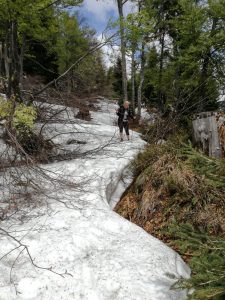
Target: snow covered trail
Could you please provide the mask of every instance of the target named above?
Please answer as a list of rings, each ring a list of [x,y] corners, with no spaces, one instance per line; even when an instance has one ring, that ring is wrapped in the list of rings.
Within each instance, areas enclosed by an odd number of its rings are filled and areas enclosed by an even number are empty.
[[[21,218],[1,223],[1,227],[7,229],[28,248],[36,265],[40,267],[49,268],[58,273],[66,273],[63,277],[46,270],[34,267],[31,263],[26,251],[21,247],[0,260],[0,300],[28,299],[41,300],[59,299],[109,300],[179,300],[186,299],[186,291],[173,290],[169,289],[180,277],[189,278],[190,271],[178,254],[140,228],[124,219],[112,211],[109,202],[113,205],[119,198],[124,188],[120,178],[130,160],[145,145],[137,133],[132,133],[132,142],[118,143],[117,129],[113,124],[115,120],[115,105],[104,103],[101,112],[92,113],[93,121],[89,123],[75,125],[79,129],[79,133],[71,133],[71,124],[51,124],[51,131],[68,130],[68,134],[61,139],[57,136],[57,143],[68,148],[67,141],[72,138],[83,139],[86,143],[83,147],[97,148],[102,146],[101,150],[87,157],[70,161],[55,163],[43,166],[55,175],[63,174],[74,182],[85,182],[84,187],[78,190],[66,189],[54,191],[47,182],[46,187],[51,198],[46,198],[47,205],[32,210],[25,220]],[[0,257],[19,245],[8,237],[0,236]],[[54,201],[55,193],[60,201]],[[86,130],[81,134],[82,128]]]

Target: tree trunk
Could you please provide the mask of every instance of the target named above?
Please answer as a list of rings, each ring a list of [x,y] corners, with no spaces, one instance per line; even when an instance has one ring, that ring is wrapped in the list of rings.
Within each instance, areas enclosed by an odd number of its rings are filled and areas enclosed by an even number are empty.
[[[163,112],[164,110],[164,102],[162,90],[162,86],[163,72],[163,67],[164,55],[165,39],[165,33],[162,33],[161,37],[160,38],[160,43],[161,47],[160,52],[160,63],[159,76],[159,80],[158,95],[160,106],[161,111]]]
[[[132,59],[131,66],[131,78],[132,92],[132,96],[131,103],[133,111],[134,113],[135,111],[135,47],[133,44],[132,48],[131,61]]]
[[[26,43],[26,37],[24,33],[23,35],[22,44],[20,54],[20,86],[22,89],[23,79],[23,68],[24,58]]]
[[[11,82],[9,78],[10,78],[11,70],[11,62],[9,56],[10,56],[9,51],[10,53],[10,27],[9,22],[7,25],[5,41],[3,45],[3,49],[4,67],[5,75],[7,87],[7,89],[6,93],[9,98],[11,95]]]
[[[8,31],[8,37],[6,41],[6,59],[8,60],[8,62],[6,61],[6,66],[9,67],[7,79],[8,81],[8,88],[7,93],[8,97],[12,97],[12,93],[16,98],[17,100],[21,101],[20,84],[20,74],[21,70],[19,53],[18,34],[17,26],[17,22],[13,20],[10,24]],[[7,66],[7,63],[9,63],[9,66]]]
[[[14,95],[17,97],[15,98],[21,99],[20,88],[20,72],[21,70],[19,52],[18,33],[17,23],[18,22],[14,21],[12,23],[12,59],[13,65],[12,63],[13,69],[13,74],[12,83]]]
[[[173,97],[174,97],[173,101],[175,106],[175,110],[179,111],[183,105],[181,99],[180,81],[181,71],[181,67],[179,64],[175,69],[175,79],[173,83],[173,90],[174,92]],[[179,52],[178,48],[176,44],[176,40],[174,38],[173,40],[173,53],[174,57],[178,57],[179,53]]]
[[[201,73],[200,82],[200,95],[201,99],[200,103],[198,107],[198,111],[201,112],[204,110],[204,104],[209,100],[207,96],[207,91],[206,87],[207,85],[207,81],[209,77],[208,71],[211,55],[211,50],[209,46],[204,56]],[[213,18],[213,21],[211,30],[210,34],[210,38],[212,38],[215,32],[216,26],[218,21],[217,18]]]
[[[121,54],[122,68],[122,72],[123,90],[123,95],[124,101],[127,101],[128,99],[127,86],[127,79],[126,60],[126,49],[125,32],[124,25],[123,6],[123,1],[121,0],[117,0],[119,16],[120,20],[120,28],[121,46]]]
[[[71,75],[70,71],[67,75],[67,94],[70,95],[71,93]]]
[[[145,63],[145,43],[143,40],[141,50],[141,62],[140,77],[140,81],[138,89],[138,116],[140,119],[141,115],[142,98],[142,90],[144,81],[145,71],[144,73],[145,69],[144,71]]]
[[[3,44],[4,43],[0,42],[0,87],[1,89],[4,85],[4,81],[3,79],[4,77],[4,73],[2,65],[3,59]]]
[[[9,45],[7,40],[6,43],[4,45],[3,53],[4,59],[5,75],[5,76],[8,80],[9,76],[9,72],[11,71],[9,71],[10,67],[9,68],[10,62],[10,60],[8,55],[8,51],[9,47],[8,49]]]

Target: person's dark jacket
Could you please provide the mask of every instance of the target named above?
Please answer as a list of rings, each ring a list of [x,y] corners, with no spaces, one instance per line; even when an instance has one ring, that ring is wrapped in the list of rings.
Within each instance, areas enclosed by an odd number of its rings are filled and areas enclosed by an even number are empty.
[[[119,116],[118,120],[118,124],[119,123],[123,122],[125,110],[126,110],[124,107],[125,106],[121,106],[117,112],[118,118]],[[128,115],[127,117],[128,121],[131,119],[133,119],[133,114],[131,109],[129,107],[127,110],[128,111]]]

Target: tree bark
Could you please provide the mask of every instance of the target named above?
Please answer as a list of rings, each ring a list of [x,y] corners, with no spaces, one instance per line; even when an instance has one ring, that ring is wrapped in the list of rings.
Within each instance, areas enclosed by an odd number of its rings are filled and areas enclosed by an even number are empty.
[[[19,51],[18,34],[17,21],[13,20],[9,22],[9,25],[6,37],[5,54],[5,65],[7,81],[8,84],[7,89],[7,95],[9,98],[13,95],[19,100],[21,101],[20,86],[20,74],[21,70],[20,63]]]
[[[3,51],[4,69],[7,87],[7,91],[6,92],[7,96],[11,95],[11,83],[9,79],[10,77],[10,69],[11,62],[9,56],[10,56],[9,52],[10,48],[10,26],[9,21],[6,26],[6,35],[5,40],[3,44]]]
[[[145,72],[144,73],[145,63],[145,43],[143,38],[143,40],[141,50],[141,62],[140,77],[140,81],[138,89],[138,116],[140,119],[141,115],[142,98],[142,92],[144,80]]]
[[[122,72],[123,90],[123,95],[124,101],[127,101],[128,99],[127,86],[127,78],[126,59],[126,50],[125,31],[124,25],[123,6],[123,1],[121,0],[117,0],[119,16],[120,20],[120,29],[121,47],[121,54],[122,68]]]
[[[16,21],[12,21],[12,65],[13,73],[12,82],[13,92],[17,99],[21,99],[20,88],[20,72],[21,70],[19,52],[18,33],[17,23]]]
[[[132,48],[131,61],[132,59],[131,66],[131,78],[132,92],[132,96],[131,103],[133,111],[134,113],[135,111],[135,45],[133,45]]]
[[[3,48],[4,50],[3,44],[4,43],[0,42],[0,87],[3,88],[4,86],[4,77],[3,62]]]
[[[20,78],[20,88],[22,88],[23,80],[23,71],[24,57],[25,53],[26,41],[26,37],[24,33],[23,35],[22,44],[20,52],[20,76],[19,74]]]
[[[202,67],[200,81],[200,95],[201,99],[203,99],[200,103],[198,109],[199,112],[202,112],[204,109],[204,103],[207,102],[207,90],[206,92],[207,81],[209,76],[208,72],[211,55],[211,51],[210,46],[206,51],[205,55],[204,56]],[[216,27],[218,22],[217,18],[213,18],[213,21],[211,30],[210,34],[210,38],[212,38],[215,32]],[[206,101],[203,101],[204,100]]]
[[[164,53],[165,41],[165,33],[163,32],[160,38],[160,43],[161,47],[160,52],[160,61],[159,76],[159,80],[158,95],[160,106],[161,111],[163,112],[164,110],[164,102],[162,90],[162,87],[163,71]]]

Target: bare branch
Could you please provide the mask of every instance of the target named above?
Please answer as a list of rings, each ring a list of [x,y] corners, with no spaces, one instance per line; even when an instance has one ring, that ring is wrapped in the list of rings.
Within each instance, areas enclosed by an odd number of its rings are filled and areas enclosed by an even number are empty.
[[[74,63],[62,74],[57,78],[53,80],[46,85],[40,90],[35,93],[34,92],[34,96],[37,96],[44,92],[47,89],[52,85],[57,83],[58,81],[64,77],[75,67],[88,56],[100,49],[104,46],[111,40],[116,36],[117,36],[117,33],[116,33],[112,35],[103,42],[98,44],[92,48],[92,49],[87,52],[82,56]]]

